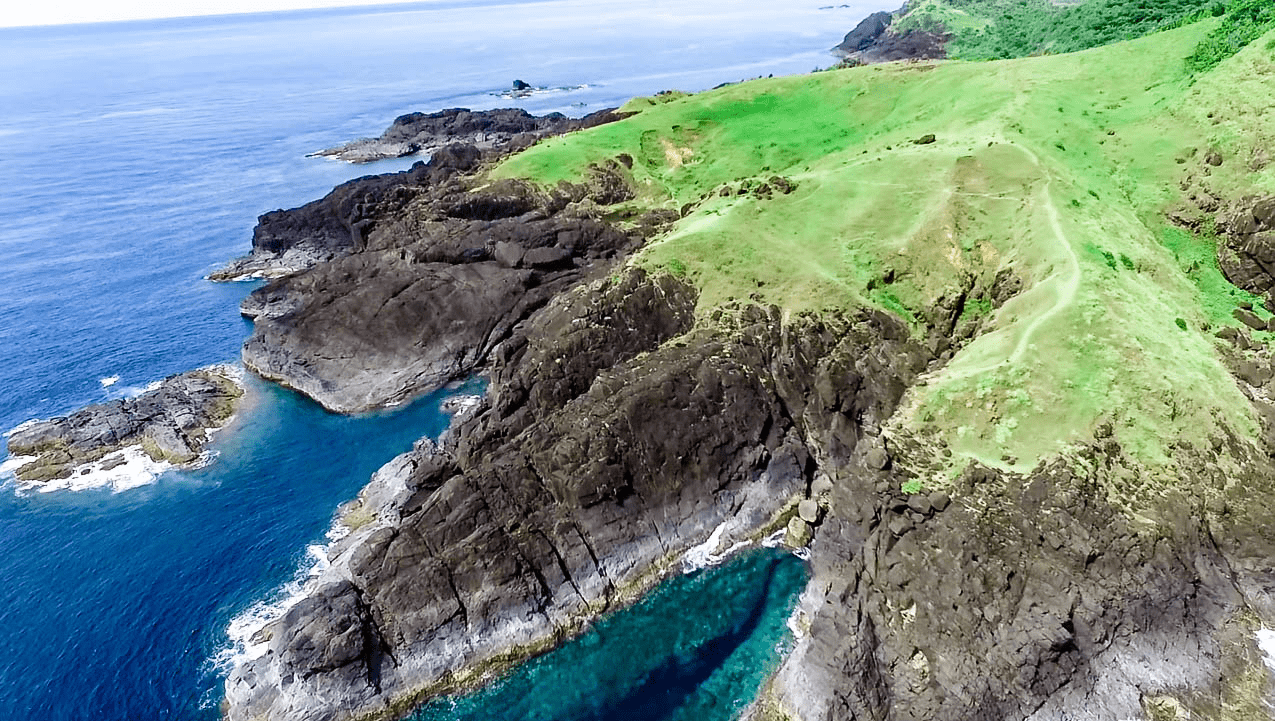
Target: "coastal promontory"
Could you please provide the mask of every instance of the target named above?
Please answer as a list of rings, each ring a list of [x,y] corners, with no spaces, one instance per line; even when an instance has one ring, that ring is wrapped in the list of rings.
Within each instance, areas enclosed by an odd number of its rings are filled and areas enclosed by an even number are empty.
[[[436,443],[425,441],[383,467],[334,523],[344,533],[302,600],[262,626],[226,681],[227,718],[333,720],[399,717],[429,696],[470,686],[490,671],[547,649],[648,588],[711,538],[714,553],[786,528],[788,542],[808,545],[812,576],[793,624],[797,645],[745,715],[753,719],[1266,719],[1271,680],[1255,635],[1275,624],[1275,374],[1264,247],[1274,186],[1263,114],[1275,90],[1275,60],[1268,35],[1206,69],[1190,61],[1227,20],[1211,18],[1094,50],[989,63],[916,62],[872,65],[631,100],[612,122],[541,140],[509,156],[453,145],[406,173],[358,180],[341,193],[368,199],[331,257],[314,257],[253,292],[242,308],[256,326],[243,354],[247,365],[340,411],[397,403],[478,371],[488,375],[487,394]],[[305,208],[262,218],[263,225],[298,228],[268,251],[278,257],[314,241]]]

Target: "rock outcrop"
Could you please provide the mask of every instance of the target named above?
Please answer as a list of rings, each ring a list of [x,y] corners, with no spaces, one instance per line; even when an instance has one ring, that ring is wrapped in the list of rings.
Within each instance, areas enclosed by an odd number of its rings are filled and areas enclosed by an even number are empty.
[[[1219,213],[1217,228],[1223,239],[1218,255],[1219,265],[1229,281],[1239,287],[1266,298],[1269,307],[1275,307],[1275,208],[1275,197],[1242,199]]]
[[[830,50],[851,64],[867,64],[907,60],[941,59],[946,57],[946,45],[952,36],[941,28],[926,30],[913,28],[899,32],[893,25],[896,13],[877,12],[868,17],[846,35],[842,42]]]
[[[904,390],[932,357],[897,321],[876,313],[783,321],[778,310],[746,305],[722,311],[704,327],[694,326],[695,290],[678,279],[629,271],[617,279],[601,278],[558,298],[503,347],[495,361],[488,400],[437,448],[425,445],[383,469],[358,504],[364,524],[334,548],[331,571],[314,585],[312,598],[264,630],[271,651],[238,665],[226,685],[231,718],[339,719],[392,712],[408,700],[462,683],[478,668],[555,643],[597,614],[651,583],[682,554],[723,526],[722,544],[757,535],[787,521],[778,511],[809,495],[813,465],[809,447],[854,448],[888,416]]]
[[[211,367],[169,377],[140,396],[92,405],[66,416],[23,424],[8,436],[8,450],[11,457],[33,457],[15,470],[15,475],[22,482],[43,482],[68,478],[81,466],[101,460],[125,448],[138,446],[154,461],[182,465],[197,460],[205,447],[210,429],[218,428],[230,418],[243,391],[233,372],[221,367]],[[105,468],[111,467],[107,458]]]
[[[430,154],[448,145],[463,144],[486,150],[500,148],[511,150],[522,148],[544,137],[591,127],[617,119],[613,109],[602,110],[575,120],[558,112],[536,117],[523,110],[510,108],[481,111],[460,108],[428,113],[413,112],[399,117],[378,138],[364,138],[333,148],[318,151],[315,155],[357,163],[422,154]],[[529,91],[530,85],[515,80],[514,91]]]
[[[460,178],[503,155],[550,136],[611,122],[621,117],[612,111],[600,111],[578,120],[555,114],[541,117],[531,116],[520,110],[477,111],[451,110],[427,115],[416,112],[399,118],[386,133],[387,137],[411,136],[430,154],[430,160],[416,163],[409,170],[361,177],[339,185],[325,197],[295,209],[271,211],[260,216],[254,230],[251,252],[210,275],[212,281],[229,281],[256,278],[277,278],[364,250],[374,229],[387,218],[392,218],[420,196],[454,195],[465,190]],[[493,219],[484,215],[507,213],[511,207],[459,208],[462,216],[477,220]]]
[[[523,182],[497,182],[472,193],[465,179],[453,177],[443,184],[414,186],[414,197],[400,208],[385,209],[360,246],[345,254],[275,280],[251,294],[242,304],[242,313],[254,320],[254,331],[243,350],[244,364],[261,375],[306,393],[330,409],[345,412],[365,410],[397,402],[471,373],[523,322],[552,298],[589,277],[604,273],[616,260],[676,215],[649,214],[625,232],[596,218],[598,207],[628,198],[621,164],[614,161],[596,168],[593,182],[543,192]],[[426,177],[436,168],[433,161],[419,170]]]
[[[1061,460],[1021,476],[972,465],[959,479],[950,499],[892,493],[911,474],[900,464],[875,470],[861,448],[833,473],[829,515],[812,547],[813,579],[803,605],[810,629],[777,677],[771,694],[774,706],[799,719],[969,718],[1060,719],[1164,718],[1151,712],[1155,703],[1177,704],[1202,718],[1230,718],[1237,705],[1261,703],[1265,673],[1251,639],[1256,612],[1269,619],[1272,572],[1252,562],[1275,551],[1270,535],[1260,532],[1271,521],[1269,509],[1207,509],[1203,501],[1170,492],[1158,508],[1144,510],[1158,523],[1140,527],[1106,501],[1105,484],[1127,469],[1118,442],[1110,438],[1078,453],[1078,459]],[[1271,471],[1265,459],[1255,459],[1254,478]],[[1242,549],[1223,539],[1266,539]],[[1209,473],[1207,453],[1190,461]],[[1225,486],[1226,479],[1213,467],[1213,481]]]

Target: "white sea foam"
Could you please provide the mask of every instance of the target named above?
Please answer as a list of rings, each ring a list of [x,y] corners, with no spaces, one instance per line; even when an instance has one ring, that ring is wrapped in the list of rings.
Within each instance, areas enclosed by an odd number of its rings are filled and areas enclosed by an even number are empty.
[[[689,574],[710,567],[718,565],[734,553],[750,545],[749,541],[740,541],[733,544],[719,554],[718,550],[722,544],[722,539],[729,521],[725,521],[718,525],[708,539],[702,544],[693,547],[684,554],[682,561],[684,574]]]
[[[5,438],[11,437],[12,435],[41,422],[39,419],[30,419],[19,424],[3,434]]]
[[[1264,657],[1264,661],[1268,668],[1275,672],[1275,630],[1263,628],[1257,632],[1256,636],[1258,645],[1262,652]]]
[[[294,606],[310,594],[318,580],[330,566],[327,546],[315,544],[306,547],[306,560],[292,580],[280,587],[270,599],[257,602],[230,621],[227,629],[230,645],[213,658],[214,667],[227,672],[237,664],[263,656],[269,648],[270,639],[262,631],[271,623],[281,618]]]
[[[778,548],[784,546],[787,532],[786,529],[781,528],[773,533],[761,542],[764,547],[769,548]],[[792,554],[802,560],[809,560],[810,556],[810,551],[808,547],[800,547],[792,550]]]
[[[770,535],[761,542],[764,548],[777,548],[781,546],[786,536],[786,529],[781,528]]]
[[[179,109],[162,107],[149,108],[134,110],[108,112],[86,120],[83,122],[93,122],[103,120],[134,117],[141,117],[175,113]]]
[[[16,470],[20,467],[31,461],[35,460],[38,456],[9,456],[4,462],[0,463],[0,479],[6,479],[14,477]]]
[[[482,396],[470,394],[453,396],[442,403],[441,408],[442,412],[455,416],[466,414],[478,406],[482,400]]]
[[[130,446],[111,453],[96,461],[76,468],[70,477],[48,481],[17,481],[18,492],[35,491],[44,493],[62,490],[78,491],[82,490],[108,488],[115,492],[119,492],[153,483],[160,475],[173,467],[170,463],[152,460],[139,446]],[[34,457],[11,459],[3,464],[3,469],[11,472]]]
[[[120,379],[120,375],[112,375],[99,379],[99,382],[103,388],[108,388],[118,383]]]

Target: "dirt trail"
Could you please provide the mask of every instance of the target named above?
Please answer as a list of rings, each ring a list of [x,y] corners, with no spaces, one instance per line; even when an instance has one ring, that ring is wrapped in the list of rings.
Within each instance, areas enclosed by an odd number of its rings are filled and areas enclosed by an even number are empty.
[[[988,372],[1002,366],[1020,361],[1030,348],[1033,340],[1040,329],[1064,310],[1074,304],[1079,289],[1081,272],[1078,257],[1062,226],[1058,210],[1050,193],[1053,181],[1035,153],[1019,144],[1012,145],[1029,156],[1036,167],[1040,168],[1047,178],[1039,193],[1040,202],[1048,217],[1050,231],[1065,256],[1065,264],[1017,299],[1019,303],[1028,300],[1027,296],[1034,294],[1053,293],[1055,297],[1053,304],[1039,313],[1025,325],[1014,324],[994,331],[977,340],[965,353],[976,352],[1002,336],[1017,334],[1019,339],[1004,357],[991,359],[974,366],[963,367],[959,357],[940,374],[944,380],[961,379]]]

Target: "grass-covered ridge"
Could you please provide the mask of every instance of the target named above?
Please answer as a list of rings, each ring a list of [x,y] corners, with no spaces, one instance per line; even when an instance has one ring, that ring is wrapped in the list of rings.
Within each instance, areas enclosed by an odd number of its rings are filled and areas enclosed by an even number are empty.
[[[1226,196],[1275,189],[1273,170],[1252,171],[1241,159],[1257,144],[1268,142],[1270,98],[1275,97],[1275,60],[1264,39],[1206,74],[1191,77],[1182,58],[1219,24],[1210,21],[1083,53],[999,62],[872,66],[751,82],[696,95],[633,101],[626,121],[547,141],[506,161],[494,173],[547,184],[584,179],[591,163],[628,154],[639,197],[616,214],[654,206],[683,210],[683,219],[630,262],[685,275],[701,289],[700,316],[731,300],[761,299],[790,313],[872,306],[894,311],[921,332],[934,307],[962,292],[987,288],[1006,270],[1022,280],[1024,291],[994,311],[982,298],[966,305],[965,314],[984,331],[942,370],[911,391],[899,427],[953,449],[951,464],[926,478],[935,487],[970,457],[1000,466],[1029,467],[1107,425],[1150,473],[1116,493],[1132,505],[1155,476],[1174,477],[1172,443],[1211,444],[1227,433],[1253,438],[1258,428],[1250,407],[1221,363],[1212,334],[1248,296],[1230,287],[1211,264],[1210,240],[1168,226],[1164,212],[1182,200],[1184,176],[1212,149],[1231,159],[1207,178],[1213,192]]]

